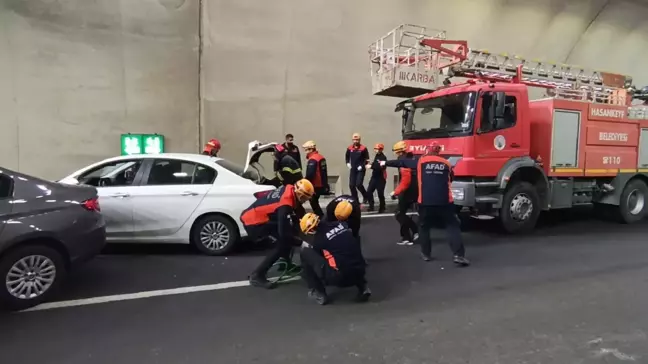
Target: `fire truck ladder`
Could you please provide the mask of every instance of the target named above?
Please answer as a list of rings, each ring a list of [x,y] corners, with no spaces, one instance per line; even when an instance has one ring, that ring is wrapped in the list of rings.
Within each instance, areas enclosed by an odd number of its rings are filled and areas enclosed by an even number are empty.
[[[513,56],[505,53],[495,54],[485,50],[469,50],[467,58],[450,68],[449,76],[485,79],[491,81],[516,82],[523,83],[530,86],[554,89],[549,91],[549,95],[560,98],[621,105],[625,105],[628,97],[626,90],[631,86],[633,80],[630,76],[586,69],[578,66],[538,60],[528,60],[519,56]]]

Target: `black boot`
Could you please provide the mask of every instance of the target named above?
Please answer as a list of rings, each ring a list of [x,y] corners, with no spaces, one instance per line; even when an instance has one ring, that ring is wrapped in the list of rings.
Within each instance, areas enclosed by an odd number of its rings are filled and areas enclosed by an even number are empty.
[[[356,297],[356,301],[359,302],[367,302],[369,299],[372,293],[368,286],[364,284],[362,285],[357,286],[358,290],[357,296]]]
[[[319,292],[315,289],[311,289],[308,293],[308,297],[316,302],[320,305],[325,305],[330,302],[326,293]]]
[[[266,277],[261,275],[257,273],[254,273],[250,275],[249,280],[250,285],[256,287],[268,289],[272,289],[276,287],[276,284],[269,281],[268,281]]]

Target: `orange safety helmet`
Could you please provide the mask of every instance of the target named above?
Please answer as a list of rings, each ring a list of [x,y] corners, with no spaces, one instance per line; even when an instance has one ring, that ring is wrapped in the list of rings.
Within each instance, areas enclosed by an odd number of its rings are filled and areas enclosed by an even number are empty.
[[[295,183],[294,187],[294,191],[297,198],[300,203],[303,203],[311,199],[315,193],[313,184],[309,180],[305,179],[301,179]]]
[[[337,220],[342,221],[346,221],[349,217],[353,211],[353,207],[351,203],[350,202],[346,200],[341,200],[337,205],[334,211],[334,214]]]
[[[380,151],[384,150],[384,144],[380,143],[377,143],[376,145],[375,143],[374,150],[380,150]]]
[[[395,143],[392,148],[392,151],[396,153],[402,153],[406,151],[407,150],[407,146],[405,142],[404,141],[400,141],[396,143]]]

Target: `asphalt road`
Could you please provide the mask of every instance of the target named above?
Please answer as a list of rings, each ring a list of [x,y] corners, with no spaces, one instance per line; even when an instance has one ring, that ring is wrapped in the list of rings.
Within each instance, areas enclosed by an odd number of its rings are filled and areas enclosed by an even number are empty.
[[[503,363],[648,363],[648,238],[648,223],[627,226],[590,219],[586,214],[565,213],[549,215],[534,235],[522,237],[503,237],[482,221],[467,224],[464,236],[473,266],[464,269],[452,267],[449,250],[439,230],[434,255],[439,259],[428,264],[418,259],[417,248],[396,246],[397,228],[392,218],[367,219],[363,224],[363,241],[369,264],[369,280],[375,295],[369,304],[351,303],[352,291],[336,292],[334,305],[320,307],[308,301],[302,282],[291,282],[271,292],[247,287],[11,314],[0,315],[0,358],[13,364],[144,363],[312,363]],[[57,299],[66,300],[243,280],[265,252],[260,248],[227,258],[199,257],[185,247],[161,246],[112,246],[107,253],[73,274]]]

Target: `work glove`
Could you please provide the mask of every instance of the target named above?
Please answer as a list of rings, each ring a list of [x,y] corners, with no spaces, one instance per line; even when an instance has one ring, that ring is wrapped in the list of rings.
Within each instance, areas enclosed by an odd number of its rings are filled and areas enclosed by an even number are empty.
[[[390,198],[393,200],[396,200],[398,197],[393,190],[390,194]]]
[[[366,164],[365,167],[365,169],[371,169],[371,164]]]
[[[382,167],[384,167],[386,165],[386,161],[379,161],[379,165]]]
[[[358,166],[357,169],[358,171],[362,171],[363,166],[362,168],[362,166]]]
[[[303,248],[311,248],[312,246],[308,243],[306,241],[302,241],[301,246]]]
[[[352,164],[348,163],[346,164],[349,169],[351,169],[351,165]]]

